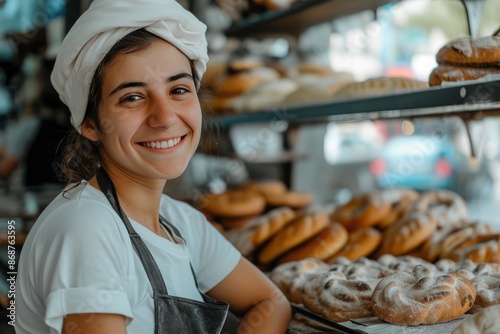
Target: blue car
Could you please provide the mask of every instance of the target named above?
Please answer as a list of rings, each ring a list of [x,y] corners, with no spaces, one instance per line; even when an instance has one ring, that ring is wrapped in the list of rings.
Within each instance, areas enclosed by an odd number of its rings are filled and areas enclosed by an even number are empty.
[[[491,195],[491,185],[493,180],[488,167],[484,160],[478,162],[459,151],[454,143],[449,139],[442,137],[423,135],[412,135],[408,136],[400,136],[389,139],[378,157],[371,162],[370,167],[371,172],[380,188],[407,187],[422,191],[437,189],[448,189],[456,192],[466,199],[478,199]]]

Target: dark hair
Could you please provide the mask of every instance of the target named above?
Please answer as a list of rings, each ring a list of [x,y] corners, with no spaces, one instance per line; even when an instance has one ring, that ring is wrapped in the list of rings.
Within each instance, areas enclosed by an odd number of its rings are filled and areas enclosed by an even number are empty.
[[[100,164],[99,147],[98,143],[91,141],[82,135],[74,128],[66,138],[60,166],[60,171],[65,184],[78,183],[83,179],[87,180],[95,175]],[[98,110],[101,99],[103,73],[105,69],[118,55],[138,52],[147,49],[155,39],[159,39],[159,37],[143,29],[139,29],[127,35],[115,44],[103,59],[96,69],[91,82],[85,115],[82,124],[87,121],[92,122],[98,130],[102,130],[98,117]],[[192,59],[190,61],[192,74],[195,82],[199,82]],[[199,97],[202,95],[198,92]]]

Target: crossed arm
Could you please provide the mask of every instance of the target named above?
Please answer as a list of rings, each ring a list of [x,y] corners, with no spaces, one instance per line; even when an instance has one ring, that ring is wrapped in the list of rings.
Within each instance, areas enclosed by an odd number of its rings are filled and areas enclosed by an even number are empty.
[[[241,321],[238,328],[238,333],[255,333],[264,334],[268,333],[272,334],[285,333],[291,318],[291,308],[286,298],[276,286],[258,269],[245,258],[241,258],[234,270],[222,281],[206,294],[215,299],[228,302],[233,313],[241,317]],[[110,334],[123,334],[127,333],[124,315],[102,313],[104,314],[72,314],[65,317],[63,324],[63,334]]]

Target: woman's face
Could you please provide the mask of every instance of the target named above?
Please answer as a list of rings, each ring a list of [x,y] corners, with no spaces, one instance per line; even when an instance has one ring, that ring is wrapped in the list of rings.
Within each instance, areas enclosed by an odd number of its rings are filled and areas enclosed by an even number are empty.
[[[177,177],[184,171],[199,143],[202,119],[201,110],[188,58],[170,43],[157,39],[144,51],[119,55],[103,70],[102,95],[98,115],[102,131],[95,132],[101,142],[101,158],[107,170],[118,169],[130,176],[135,176],[159,179],[169,179]]]

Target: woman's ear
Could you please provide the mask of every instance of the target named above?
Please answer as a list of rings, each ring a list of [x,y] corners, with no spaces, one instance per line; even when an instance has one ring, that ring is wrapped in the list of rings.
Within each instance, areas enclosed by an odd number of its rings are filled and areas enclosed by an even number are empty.
[[[91,141],[96,142],[100,140],[99,135],[98,137],[98,132],[95,125],[93,121],[87,120],[82,123],[81,130],[82,135]]]

